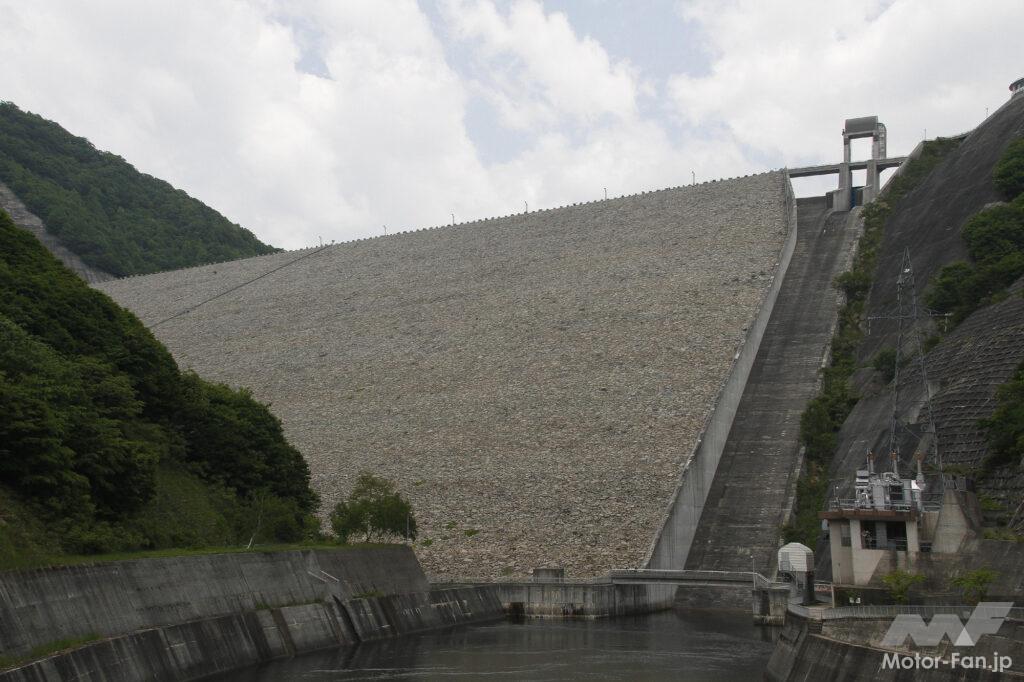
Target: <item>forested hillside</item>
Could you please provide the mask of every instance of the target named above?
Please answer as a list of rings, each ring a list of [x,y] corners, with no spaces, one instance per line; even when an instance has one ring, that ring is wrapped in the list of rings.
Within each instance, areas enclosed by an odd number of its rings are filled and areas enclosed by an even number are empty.
[[[182,191],[157,178],[138,172],[132,165],[116,155],[97,150],[88,140],[74,136],[57,124],[20,109],[11,102],[0,102],[0,182],[5,183],[32,212],[40,217],[54,236],[87,264],[117,276],[149,273],[269,253],[277,250],[259,241],[254,235]]]
[[[246,392],[206,382],[192,373],[181,373],[170,354],[133,315],[87,285],[52,256],[32,235],[14,225],[7,214],[0,211],[0,568],[32,563],[60,554],[245,543],[255,532],[257,541],[297,541],[317,528],[310,515],[317,503],[304,459],[283,437],[279,421]]]

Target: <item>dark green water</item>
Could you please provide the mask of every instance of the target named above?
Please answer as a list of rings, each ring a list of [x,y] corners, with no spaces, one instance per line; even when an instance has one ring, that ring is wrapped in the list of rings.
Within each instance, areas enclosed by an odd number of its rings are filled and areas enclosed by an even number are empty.
[[[273,682],[288,680],[471,680],[476,679],[541,681],[552,680],[759,680],[773,648],[774,631],[752,625],[749,614],[690,611],[665,612],[641,617],[594,621],[528,620],[520,623],[504,622],[360,645],[356,648],[308,655],[235,673],[219,679],[234,682]]]

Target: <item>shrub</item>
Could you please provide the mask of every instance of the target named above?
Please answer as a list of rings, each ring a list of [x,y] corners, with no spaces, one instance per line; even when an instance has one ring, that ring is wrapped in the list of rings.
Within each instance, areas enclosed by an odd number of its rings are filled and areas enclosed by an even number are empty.
[[[882,376],[886,383],[891,382],[895,376],[896,370],[897,355],[895,349],[890,348],[886,348],[877,352],[872,359],[871,364],[872,368],[879,372]]]
[[[988,568],[979,568],[965,573],[951,580],[950,585],[961,590],[965,600],[969,604],[975,604],[982,600],[986,597],[988,589],[998,576],[998,573]]]
[[[1024,193],[1010,204],[991,207],[976,214],[966,222],[962,234],[973,263],[955,262],[943,267],[934,278],[926,295],[926,303],[938,312],[953,314],[953,323],[958,323],[979,307],[999,300],[1011,284],[1024,273]]]
[[[911,573],[898,569],[882,577],[882,581],[889,589],[891,597],[896,604],[907,604],[909,597],[909,592],[912,587],[925,582],[925,578],[922,574]]]
[[[1009,204],[993,206],[977,213],[966,221],[962,231],[962,235],[972,259],[979,263],[997,261],[1009,253],[1024,251],[1024,208],[1020,200]]]
[[[377,541],[396,536],[414,540],[417,535],[416,521],[410,504],[396,491],[391,481],[363,472],[359,476],[352,491],[346,500],[337,504],[331,516],[331,525],[340,542],[347,543],[354,537],[368,541]]]
[[[998,190],[1010,200],[1024,193],[1024,138],[1020,138],[1010,143],[997,164],[994,173],[994,182]]]
[[[1024,457],[1024,364],[1022,364],[1011,379],[999,387],[996,392],[997,407],[989,418],[980,420],[979,425],[987,431],[987,438],[991,453],[984,463],[985,470],[991,470],[1007,464],[1021,462]]]

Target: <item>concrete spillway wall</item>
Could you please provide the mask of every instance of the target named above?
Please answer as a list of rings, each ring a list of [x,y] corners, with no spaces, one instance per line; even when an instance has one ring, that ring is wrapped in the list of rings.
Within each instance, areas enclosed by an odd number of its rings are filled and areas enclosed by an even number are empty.
[[[667,609],[673,606],[676,589],[675,585],[629,585],[605,583],[552,583],[508,582],[493,585],[505,612],[511,615],[547,618],[600,618],[644,614]]]
[[[691,455],[682,469],[676,490],[648,553],[644,567],[658,569],[684,569],[695,534],[743,393],[797,243],[797,222],[796,203],[791,184],[786,180],[785,211],[788,223],[788,230],[770,285],[764,294],[755,319],[748,329],[744,341],[733,360],[731,368],[720,390]]]
[[[0,682],[26,682],[30,680],[189,680],[300,653],[452,626],[497,619],[504,613],[494,588],[476,587],[431,590],[413,553],[407,546],[341,550],[317,550],[263,554],[250,553],[144,560],[0,574],[0,655],[16,657],[60,641],[92,639],[92,643],[0,673]]]

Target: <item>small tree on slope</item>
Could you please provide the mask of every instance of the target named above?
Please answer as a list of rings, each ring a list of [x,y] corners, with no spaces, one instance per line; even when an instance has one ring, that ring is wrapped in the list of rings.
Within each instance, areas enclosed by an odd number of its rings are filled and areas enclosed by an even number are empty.
[[[416,522],[410,503],[394,490],[394,483],[364,471],[359,476],[347,500],[337,503],[331,516],[331,525],[341,543],[346,544],[353,540],[360,540],[368,542],[381,541],[391,537],[401,537],[412,540],[417,536]]]

